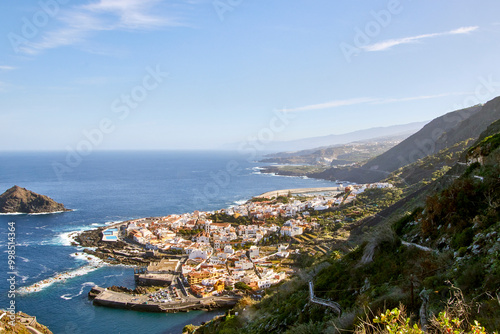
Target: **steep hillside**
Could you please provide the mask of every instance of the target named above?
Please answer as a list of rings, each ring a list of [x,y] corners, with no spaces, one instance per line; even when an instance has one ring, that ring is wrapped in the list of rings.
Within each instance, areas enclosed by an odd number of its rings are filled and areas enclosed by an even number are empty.
[[[353,248],[343,252],[333,251],[308,270],[301,270],[293,280],[267,292],[263,300],[252,306],[253,302],[239,305],[238,315],[226,315],[198,329],[196,333],[337,333],[347,330],[357,333],[380,333],[388,318],[397,317],[404,308],[408,317],[389,323],[410,329],[400,331],[388,331],[388,333],[422,333],[420,327],[425,327],[429,333],[491,333],[500,330],[500,133],[495,133],[500,124],[496,122],[487,128],[467,152],[460,164],[456,164],[445,174],[375,215],[373,219],[364,219],[350,227],[360,242],[353,244],[352,233],[348,244]],[[310,300],[308,290],[310,280],[314,283],[315,295],[325,301],[338,303],[342,310],[340,315],[330,307],[314,303]],[[444,161],[443,157],[453,152],[455,158],[468,143],[462,143],[418,163],[425,165],[431,163],[429,159]],[[395,309],[389,315],[385,309]]]
[[[473,140],[469,139],[455,144],[436,153],[428,156],[413,163],[400,168],[390,174],[384,181],[389,182],[403,188],[408,187],[408,190],[415,189],[430,183],[445,174],[455,164],[462,158],[464,153],[470,145]]]
[[[391,172],[401,167],[425,157],[433,154],[444,148],[449,147],[460,141],[470,138],[476,138],[493,120],[486,123],[479,121],[485,114],[489,114],[489,108],[484,108],[480,106],[463,109],[448,113],[433,120],[416,133],[385,153],[377,157],[366,163],[363,167],[369,169],[374,169]],[[474,115],[479,115],[474,120],[473,124],[478,123],[476,131],[472,133],[469,129],[465,129],[465,121]],[[452,130],[455,135],[454,138],[460,138],[454,141],[449,137],[445,142],[444,140]],[[494,120],[500,118],[500,110],[497,116]]]
[[[370,160],[360,167],[347,169],[343,168],[334,168],[309,176],[333,180],[345,180],[355,182],[377,182],[387,177],[394,171],[421,159],[439,152],[471,138],[475,139],[493,122],[500,119],[500,96],[481,106],[476,106],[452,112],[433,120],[416,133],[386,152]]]
[[[484,104],[484,105],[479,112],[471,113],[471,116],[464,119],[454,127],[445,133],[436,143],[436,150],[440,150],[446,147],[448,147],[460,141],[470,138],[477,138],[477,135],[482,133],[491,124],[499,119],[500,119],[500,96]],[[458,115],[455,115],[456,121],[459,121]]]
[[[500,132],[500,119],[490,124],[485,131],[481,133],[481,134],[477,140],[471,148],[475,147],[480,146],[481,142],[486,138],[495,135]]]

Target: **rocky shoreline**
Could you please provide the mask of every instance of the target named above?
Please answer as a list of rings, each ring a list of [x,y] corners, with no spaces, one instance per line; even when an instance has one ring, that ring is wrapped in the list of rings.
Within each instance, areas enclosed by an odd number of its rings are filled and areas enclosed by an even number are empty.
[[[146,253],[142,248],[120,240],[115,242],[106,242],[102,241],[102,231],[109,227],[99,227],[99,228],[81,232],[74,237],[74,245],[85,247],[84,252],[94,256],[109,264],[118,265],[124,265],[145,266],[151,261],[155,260],[155,257],[151,257],[147,260],[143,259],[146,257]]]
[[[38,322],[35,316],[31,316],[27,314],[20,311],[16,313],[12,313],[8,311],[2,309],[0,312],[0,333],[30,333],[49,334],[53,333],[47,327],[43,325]]]
[[[274,174],[280,176],[288,176],[301,177],[305,176],[309,177],[310,173],[304,173],[303,171],[299,171],[285,170],[284,169],[277,166],[265,166],[259,168],[259,171],[264,174]]]

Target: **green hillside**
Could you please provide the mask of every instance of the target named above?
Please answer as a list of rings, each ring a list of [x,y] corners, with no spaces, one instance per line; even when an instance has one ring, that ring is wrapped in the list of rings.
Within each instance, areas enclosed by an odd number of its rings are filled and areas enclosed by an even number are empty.
[[[309,176],[332,180],[343,180],[361,183],[368,182],[376,182],[390,176],[388,175],[400,168],[413,163],[428,156],[433,155],[471,138],[476,139],[493,122],[500,118],[500,96],[484,104],[451,112],[435,119],[427,124],[419,131],[392,148],[358,167],[334,168]]]
[[[379,333],[384,329],[386,333],[421,333],[423,324],[430,333],[491,333],[500,329],[500,144],[499,121],[488,127],[465,152],[471,141],[463,141],[417,162],[392,174],[390,179],[406,190],[406,198],[393,197],[394,204],[376,212],[374,216],[343,224],[340,228],[346,236],[340,245],[330,244],[331,251],[324,255],[319,251],[312,259],[312,265],[301,269],[294,278],[278,287],[268,290],[261,302],[246,299],[232,312],[197,329],[195,333],[339,333],[341,329],[359,333]],[[313,282],[315,297],[338,303],[343,311],[340,316],[332,308],[314,303],[309,298],[309,282]],[[378,198],[376,192],[363,197],[352,210],[360,211],[363,204],[373,208],[377,199],[387,201],[387,193],[381,193]],[[436,168],[458,161],[462,160],[438,174],[434,173]],[[394,181],[403,177],[408,183]]]
[[[421,159],[413,163],[400,168],[390,174],[384,181],[389,182],[403,188],[415,189],[430,183],[443,175],[452,168],[451,167],[459,161],[463,154],[472,143],[474,139],[469,139],[464,141],[457,143],[450,147],[442,150],[434,154]]]

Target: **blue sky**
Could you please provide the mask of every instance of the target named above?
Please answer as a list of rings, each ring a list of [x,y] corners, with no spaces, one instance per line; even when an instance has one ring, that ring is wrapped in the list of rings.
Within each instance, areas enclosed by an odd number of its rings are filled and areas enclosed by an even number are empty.
[[[0,5],[0,150],[63,150],[76,147],[87,139],[94,149],[218,149],[232,143],[242,143],[263,133],[271,140],[288,140],[306,137],[343,133],[366,128],[428,120],[458,108],[484,102],[500,94],[500,3],[496,1],[410,1],[252,0],[81,0],[9,0]],[[286,121],[278,126],[273,123],[278,112]]]

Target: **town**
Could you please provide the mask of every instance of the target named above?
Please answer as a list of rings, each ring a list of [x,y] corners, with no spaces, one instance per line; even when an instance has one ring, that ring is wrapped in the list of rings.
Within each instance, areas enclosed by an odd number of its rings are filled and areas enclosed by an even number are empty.
[[[300,247],[301,237],[307,238],[307,233],[312,233],[320,228],[318,221],[310,212],[322,212],[354,201],[358,195],[370,188],[391,188],[389,183],[376,183],[372,184],[341,186],[330,191],[290,192],[282,195],[278,192],[271,192],[252,199],[240,205],[212,212],[195,211],[191,213],[177,214],[162,217],[142,218],[120,223],[102,231],[102,241],[109,243],[124,241],[134,246],[138,255],[148,253],[162,259],[135,270],[136,282],[144,286],[164,286],[177,285],[167,293],[160,292],[149,296],[151,302],[172,301],[172,295],[181,300],[179,290],[183,290],[184,295],[188,297],[187,286],[192,295],[199,298],[228,295],[233,289],[259,291],[281,282],[294,273],[293,261],[286,261],[290,254],[298,254],[303,251]]]

